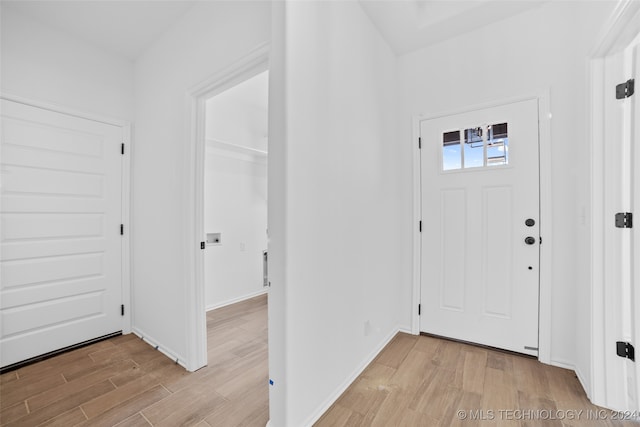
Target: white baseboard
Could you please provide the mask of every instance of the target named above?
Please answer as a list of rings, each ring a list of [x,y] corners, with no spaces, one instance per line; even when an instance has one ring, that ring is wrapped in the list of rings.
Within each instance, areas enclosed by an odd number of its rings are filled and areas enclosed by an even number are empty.
[[[399,327],[398,330],[399,333],[404,333],[412,335],[419,335],[419,332],[416,334],[413,333],[410,327]]]
[[[176,352],[162,346],[154,338],[149,336],[139,329],[134,327],[131,331],[146,343],[153,347],[172,360],[176,363],[187,369],[186,364],[186,358],[180,355]]]
[[[395,328],[364,360],[354,371],[325,401],[307,420],[303,425],[311,427],[335,402],[357,378],[384,348],[399,332],[399,328]]]
[[[551,359],[549,365],[554,366],[574,371],[576,370],[575,365],[571,362],[563,360],[557,359]]]
[[[586,381],[585,382],[584,377],[579,369],[575,368],[574,371],[578,379],[588,398],[591,402],[591,392],[590,387],[586,386],[588,385]]]
[[[218,303],[211,305],[206,305],[206,312],[216,309],[220,308],[255,297],[261,295],[268,293],[268,287],[259,291],[251,293],[238,297],[234,298]]]

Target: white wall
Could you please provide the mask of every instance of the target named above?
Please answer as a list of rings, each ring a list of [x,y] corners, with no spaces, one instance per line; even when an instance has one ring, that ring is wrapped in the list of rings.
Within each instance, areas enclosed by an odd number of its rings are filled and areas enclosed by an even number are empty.
[[[204,255],[206,305],[208,310],[244,299],[266,291],[263,285],[263,251],[267,249],[267,166],[268,98],[268,71],[265,71],[213,97],[206,102],[205,137],[207,141],[205,165],[204,200],[204,218],[205,232],[223,233],[221,245],[208,245]]]
[[[588,97],[587,57],[600,27],[608,16],[615,2],[547,2],[542,7],[478,30],[401,57],[399,62],[403,101],[403,140],[411,139],[410,117],[415,114],[448,111],[486,102],[540,93],[549,88],[553,118],[551,122],[551,163],[553,236],[543,236],[544,245],[551,245],[554,259],[552,267],[552,328],[551,359],[554,364],[569,367],[575,366],[580,375],[589,383],[589,268],[589,228],[588,224],[589,188]],[[410,307],[406,304],[402,313],[409,317]],[[409,164],[409,153],[405,153],[404,164]],[[402,299],[406,303],[411,300],[406,296]]]
[[[270,138],[270,202],[273,196],[271,182],[284,179],[285,194],[276,194],[274,211],[283,208],[285,222],[269,223],[270,238],[276,239],[277,248],[269,249],[284,266],[271,279],[270,305],[283,303],[284,315],[270,322],[270,375],[274,382],[270,396],[271,426],[305,426],[315,419],[399,328],[401,288],[410,287],[411,188],[402,188],[411,178],[409,163],[402,163],[396,111],[396,58],[357,2],[292,2],[284,5],[285,32],[274,36],[275,65],[270,68],[272,74],[283,64],[285,79],[272,78],[274,103],[285,106],[286,116],[278,118]],[[283,343],[284,359],[275,360],[274,342]],[[283,170],[274,167],[274,151],[286,159]],[[368,335],[364,332],[367,320],[371,327]]]
[[[187,354],[187,290],[185,282],[188,275],[184,244],[186,234],[191,232],[186,225],[192,218],[186,218],[185,193],[193,184],[189,182],[192,172],[185,169],[187,146],[189,142],[190,123],[187,114],[187,91],[218,72],[270,38],[270,4],[266,2],[215,2],[198,2],[198,3],[137,60],[135,67],[136,113],[135,143],[133,148],[133,221],[132,228],[133,324],[134,330],[160,345],[163,350],[184,361]]]
[[[221,245],[208,245],[204,255],[206,304],[208,310],[247,298],[266,291],[263,285],[263,269],[262,254],[267,248],[267,171],[266,156],[260,156],[228,150],[224,146],[214,147],[208,146],[206,154],[204,191],[205,215],[204,220],[205,232],[222,233]]]
[[[207,110],[205,134],[207,138],[230,143],[266,152],[268,148],[268,113],[268,70],[238,85],[219,94],[207,101]]]
[[[40,23],[15,11],[4,3],[1,7],[1,74],[0,85],[2,93],[17,96],[111,118],[130,120],[133,118],[133,63],[125,58],[101,50],[83,41]]]

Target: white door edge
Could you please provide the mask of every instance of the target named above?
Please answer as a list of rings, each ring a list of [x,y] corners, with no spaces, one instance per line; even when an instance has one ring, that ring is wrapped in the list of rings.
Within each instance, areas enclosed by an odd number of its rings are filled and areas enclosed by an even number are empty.
[[[420,151],[418,147],[418,141],[420,134],[420,122],[426,120],[469,112],[534,99],[538,100],[540,162],[539,166],[540,180],[540,234],[543,239],[543,243],[540,247],[540,287],[538,360],[543,363],[551,364],[551,280],[552,254],[550,240],[552,230],[550,166],[551,141],[550,136],[550,124],[551,118],[549,89],[534,95],[523,96],[488,102],[454,110],[424,114],[413,115],[412,149],[413,167],[413,269],[412,273],[413,281],[413,286],[411,312],[411,332],[417,336],[420,332],[420,317],[418,313],[418,308],[421,301],[421,234],[419,230],[419,224],[422,218],[421,207],[421,178]],[[544,243],[544,236],[549,236],[548,243]]]
[[[640,2],[632,0],[624,0],[619,2],[603,29],[598,38],[596,46],[590,55],[588,64],[589,80],[589,109],[590,115],[589,132],[591,164],[590,163],[591,201],[590,213],[591,217],[591,269],[590,273],[591,319],[589,335],[591,342],[590,367],[590,382],[584,385],[591,401],[596,405],[608,406],[606,351],[611,351],[606,342],[605,323],[608,314],[602,302],[605,294],[605,284],[611,279],[605,276],[605,255],[604,248],[605,224],[611,218],[605,218],[603,209],[605,194],[608,190],[605,186],[604,179],[607,170],[604,163],[605,119],[604,95],[607,89],[605,85],[605,58],[623,50],[630,44],[640,31]]]

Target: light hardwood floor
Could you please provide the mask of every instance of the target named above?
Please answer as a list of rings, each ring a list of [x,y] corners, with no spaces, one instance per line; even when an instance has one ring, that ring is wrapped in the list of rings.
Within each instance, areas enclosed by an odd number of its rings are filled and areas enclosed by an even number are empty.
[[[611,420],[617,415],[590,404],[573,371],[541,364],[536,359],[431,337],[398,334],[315,425],[316,427],[365,426],[423,426],[427,427],[446,426],[542,426],[546,427],[565,426],[640,426],[638,422]]]
[[[267,297],[264,295],[207,313],[208,349],[208,366],[191,374],[132,334],[113,338],[36,363],[0,376],[0,424],[4,426],[140,426],[257,426],[264,427],[268,420]]]
[[[133,335],[121,336],[61,355],[0,376],[0,424],[12,426],[150,426],[265,426],[268,419],[267,328],[266,295],[207,313],[209,366],[191,374]],[[439,426],[640,426],[636,423],[611,421],[611,413],[590,404],[573,372],[541,364],[534,359],[430,337],[398,334],[317,423],[317,427],[368,426],[434,427]],[[552,413],[558,418],[557,409],[578,419],[550,420],[535,419]],[[533,411],[523,420],[524,413],[516,413],[517,409]],[[458,410],[465,410],[466,420],[458,418]]]

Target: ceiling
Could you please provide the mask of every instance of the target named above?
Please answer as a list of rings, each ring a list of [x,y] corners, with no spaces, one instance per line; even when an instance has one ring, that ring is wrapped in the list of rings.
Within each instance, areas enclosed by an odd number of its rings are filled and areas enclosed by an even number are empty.
[[[395,52],[400,55],[443,41],[488,25],[494,25],[499,21],[539,6],[546,2],[541,0],[359,0],[366,12]]]
[[[159,37],[184,15],[198,0],[36,0],[32,1],[18,0],[2,0],[2,7],[10,8],[45,24],[84,40],[105,50],[134,60]],[[370,18],[397,54],[403,54],[462,34],[534,8],[542,4],[543,0],[358,0]]]
[[[2,0],[2,7],[11,9],[49,26],[81,39],[110,52],[135,60],[138,56],[187,12],[197,2],[189,0],[163,0],[159,1],[135,0],[59,1],[60,0],[20,1]]]

